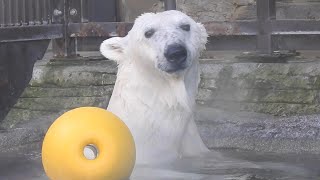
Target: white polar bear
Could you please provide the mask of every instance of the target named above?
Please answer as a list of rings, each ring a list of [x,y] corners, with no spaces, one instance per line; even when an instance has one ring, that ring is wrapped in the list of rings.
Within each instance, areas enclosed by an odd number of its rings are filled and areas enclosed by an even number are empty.
[[[109,103],[108,110],[120,117],[126,124],[132,132],[136,145],[137,156],[136,160],[137,164],[154,164],[167,162],[183,156],[190,156],[209,151],[200,137],[193,116],[193,111],[200,77],[198,69],[199,64],[198,60],[200,52],[204,50],[207,39],[207,34],[203,25],[196,22],[182,12],[172,10],[159,13],[145,13],[136,19],[133,27],[126,37],[116,37],[105,40],[100,47],[101,53],[108,59],[115,60],[118,64],[118,71],[117,78],[111,99]]]

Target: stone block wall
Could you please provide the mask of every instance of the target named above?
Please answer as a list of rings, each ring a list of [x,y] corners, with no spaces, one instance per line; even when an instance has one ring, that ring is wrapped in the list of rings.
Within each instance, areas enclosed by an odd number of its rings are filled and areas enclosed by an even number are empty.
[[[182,11],[194,18],[197,21],[205,22],[210,21],[219,21],[242,20],[249,20],[256,19],[256,0],[223,0],[225,1],[217,0],[177,0],[177,8]],[[277,2],[277,19],[320,19],[320,12],[318,11],[320,7],[320,1],[316,0],[282,0]],[[150,11],[154,12],[163,11],[164,7],[162,2],[158,0],[123,0],[122,2],[124,5],[123,14],[125,21],[132,21],[141,13]]]

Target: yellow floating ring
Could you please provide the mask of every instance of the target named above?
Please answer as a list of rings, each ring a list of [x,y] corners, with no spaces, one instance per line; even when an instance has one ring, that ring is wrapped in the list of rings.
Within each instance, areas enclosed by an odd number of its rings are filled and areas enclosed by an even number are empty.
[[[42,147],[42,163],[45,171],[48,177],[53,180],[125,180],[131,175],[135,162],[135,146],[133,138],[127,126],[119,118],[109,111],[100,108],[92,107],[82,107],[68,111],[58,118],[49,128],[45,136]],[[91,152],[96,156],[90,158],[84,155],[84,150]]]

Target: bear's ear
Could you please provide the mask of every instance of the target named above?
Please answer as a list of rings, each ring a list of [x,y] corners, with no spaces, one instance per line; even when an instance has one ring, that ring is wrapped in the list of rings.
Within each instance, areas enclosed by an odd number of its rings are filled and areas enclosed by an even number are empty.
[[[124,52],[126,44],[125,42],[125,38],[118,37],[114,37],[103,41],[103,42],[100,46],[100,53],[108,59],[116,61],[118,63],[119,63],[125,59]]]
[[[203,24],[199,23],[197,23],[197,24],[199,28],[200,38],[199,37],[200,43],[200,51],[202,51],[206,49],[206,45],[208,36],[207,32]]]

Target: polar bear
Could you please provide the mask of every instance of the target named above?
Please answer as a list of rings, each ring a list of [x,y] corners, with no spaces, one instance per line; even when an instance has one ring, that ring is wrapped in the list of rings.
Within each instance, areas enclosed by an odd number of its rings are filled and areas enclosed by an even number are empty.
[[[100,47],[101,53],[107,58],[116,61],[118,65],[118,71],[115,86],[107,109],[115,114],[123,120],[129,128],[135,140],[137,157],[136,164],[153,164],[169,162],[183,156],[192,156],[209,151],[202,141],[193,117],[193,113],[198,86],[200,78],[198,67],[198,59],[201,52],[205,49],[205,45],[207,41],[207,34],[203,25],[194,21],[190,17],[179,11],[173,10],[157,13],[147,13],[143,14],[136,19],[132,28],[126,37],[116,37],[105,40]]]

